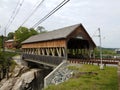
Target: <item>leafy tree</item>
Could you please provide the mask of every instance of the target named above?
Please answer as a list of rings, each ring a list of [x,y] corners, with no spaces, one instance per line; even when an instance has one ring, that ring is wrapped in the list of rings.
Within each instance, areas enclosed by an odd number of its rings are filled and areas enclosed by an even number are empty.
[[[25,27],[19,27],[18,30],[15,31],[15,39],[16,43],[13,45],[17,48],[20,48],[21,46],[21,42],[22,42],[31,36],[38,34],[39,33],[32,28],[29,29]]]
[[[17,65],[16,64],[12,59],[11,56],[12,58],[15,54],[16,56],[16,53],[6,52],[4,52],[0,51],[0,73],[2,73],[2,76],[0,76],[0,80],[6,76],[7,76],[7,79],[9,77],[8,73],[9,73],[11,67],[15,68],[13,66]],[[11,69],[11,71],[12,71],[12,70]]]
[[[32,36],[37,34],[39,33],[35,30],[33,29],[35,28],[31,28],[29,29],[30,31],[29,35]]]
[[[0,68],[2,72],[0,73],[3,73],[3,79],[5,77],[6,71],[8,65],[7,64],[7,60],[3,52],[0,52]]]
[[[46,32],[45,28],[42,26],[38,26],[37,29],[38,32],[41,33]]]
[[[4,43],[3,43],[6,38],[5,36],[4,38],[3,34],[1,37],[0,35],[0,51],[2,47],[3,48]]]
[[[2,46],[2,36],[0,36],[0,49]]]
[[[7,36],[7,40],[12,39],[14,39],[14,33],[13,32],[9,32]]]
[[[112,58],[115,54],[115,53],[114,49],[102,48],[102,57],[105,58]],[[98,47],[96,49],[95,47],[94,53],[95,51],[96,58],[100,58],[100,48]]]

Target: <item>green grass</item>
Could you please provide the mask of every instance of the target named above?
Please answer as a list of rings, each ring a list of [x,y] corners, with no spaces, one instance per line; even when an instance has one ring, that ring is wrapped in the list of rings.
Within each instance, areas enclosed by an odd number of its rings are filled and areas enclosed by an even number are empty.
[[[118,90],[118,82],[117,78],[118,80],[117,73],[117,67],[105,67],[105,69],[104,70],[100,70],[98,66],[88,65],[83,65],[83,66],[78,68],[78,67],[73,66],[69,67],[69,69],[76,70],[79,72],[93,72],[98,73],[97,75],[93,74],[88,75],[90,74],[79,75],[81,76],[77,78],[72,78],[69,80],[65,82],[58,85],[52,85],[45,89],[46,90]]]

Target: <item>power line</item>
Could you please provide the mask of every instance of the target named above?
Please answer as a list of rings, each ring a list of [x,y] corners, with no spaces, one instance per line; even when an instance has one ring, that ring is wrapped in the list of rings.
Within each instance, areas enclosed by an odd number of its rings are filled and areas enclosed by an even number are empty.
[[[67,0],[65,0],[62,2],[56,7],[46,15],[35,24],[33,25],[33,29],[34,28],[44,21],[53,14],[64,5],[70,0],[65,1]]]
[[[71,0],[66,0],[68,1],[65,0],[63,1],[51,11],[41,19],[36,23],[32,26],[33,28],[37,27],[37,26],[48,18],[58,10],[68,2]]]
[[[21,26],[27,22],[31,16],[35,13],[45,0],[42,0],[35,8],[31,13],[24,21],[21,25]]]
[[[25,0],[21,0],[23,1],[20,3],[18,8],[11,22],[11,25],[12,23],[16,17],[19,12],[22,5],[24,1]]]
[[[20,0],[17,5],[15,10],[14,10],[10,20],[8,23],[9,23],[5,28],[5,37],[6,35],[6,30],[8,29],[15,19],[20,10],[20,9],[23,4],[24,0]]]
[[[12,13],[11,17],[9,18],[8,22],[5,27],[6,29],[8,27],[13,17],[13,16],[15,13],[17,9],[17,7],[18,7],[21,0],[19,0],[17,3],[17,4],[13,12]]]

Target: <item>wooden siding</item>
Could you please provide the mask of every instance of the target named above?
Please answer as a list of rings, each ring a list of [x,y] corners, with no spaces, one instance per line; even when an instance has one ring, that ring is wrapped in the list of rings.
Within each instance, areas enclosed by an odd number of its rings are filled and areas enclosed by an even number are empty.
[[[58,47],[66,47],[66,42],[63,38],[63,40],[56,40],[48,41],[40,42],[32,43],[24,44],[23,43],[22,48],[45,48]]]

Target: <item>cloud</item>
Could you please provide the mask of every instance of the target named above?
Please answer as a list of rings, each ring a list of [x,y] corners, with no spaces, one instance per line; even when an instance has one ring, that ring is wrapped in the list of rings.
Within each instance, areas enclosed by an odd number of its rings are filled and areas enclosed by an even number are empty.
[[[70,0],[70,1],[55,13],[41,24],[40,25],[40,26],[44,26],[47,30],[52,30],[66,26],[75,24],[80,23],[82,23],[91,37],[94,33],[99,27],[101,28],[102,36],[106,38],[103,41],[103,46],[106,47],[119,47],[120,45],[120,41],[119,43],[117,39],[120,38],[120,31],[119,33],[120,25],[119,27],[120,21],[119,22],[120,14],[120,9],[119,11],[120,5],[119,6],[120,0],[91,0]],[[41,7],[37,10],[35,14],[23,25],[30,28],[33,25],[44,16],[54,8],[61,2],[64,0],[45,0]],[[34,5],[40,0],[25,0],[23,6],[22,6],[20,11],[15,20],[8,31],[15,31],[21,24],[30,13],[34,7]],[[1,0],[0,7],[0,11],[1,15],[0,20],[1,21],[0,24],[2,27],[3,28],[6,24],[12,13],[12,12],[14,9],[18,0]],[[93,37],[93,38],[97,45],[99,45],[98,38]],[[2,34],[2,31],[1,32]]]

